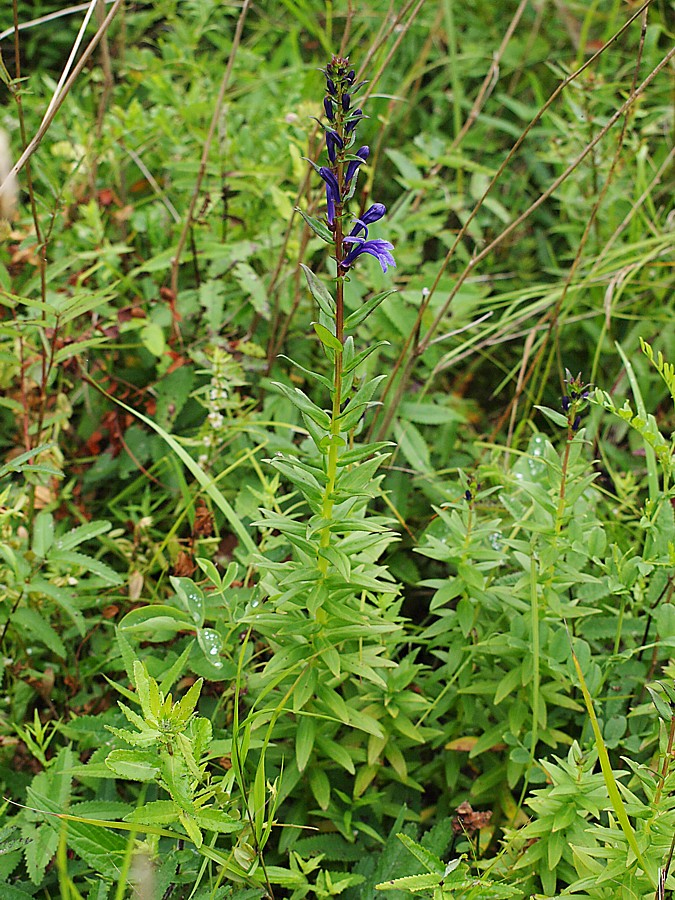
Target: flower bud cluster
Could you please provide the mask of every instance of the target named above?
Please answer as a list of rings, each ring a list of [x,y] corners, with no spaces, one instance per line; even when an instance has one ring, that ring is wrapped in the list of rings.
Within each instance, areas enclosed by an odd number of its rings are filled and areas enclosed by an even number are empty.
[[[591,385],[583,383],[581,372],[574,378],[568,369],[566,369],[565,386],[566,392],[561,401],[561,407],[568,419],[569,426],[573,432],[579,431],[582,419],[581,414],[590,395]]]
[[[392,254],[393,244],[381,239],[369,239],[368,226],[382,218],[387,211],[383,203],[374,203],[354,223],[350,233],[345,236],[341,221],[345,215],[345,205],[354,194],[360,168],[368,159],[371,150],[366,144],[351,152],[356,142],[357,127],[364,117],[363,110],[354,104],[354,98],[366,82],[356,82],[356,73],[350,67],[348,58],[334,56],[329,64],[322,70],[326,79],[326,95],[322,104],[329,125],[324,125],[328,165],[314,167],[326,185],[326,216],[329,229],[336,235],[336,254],[339,274],[345,274],[362,254],[375,256],[385,273],[388,267],[396,265]]]

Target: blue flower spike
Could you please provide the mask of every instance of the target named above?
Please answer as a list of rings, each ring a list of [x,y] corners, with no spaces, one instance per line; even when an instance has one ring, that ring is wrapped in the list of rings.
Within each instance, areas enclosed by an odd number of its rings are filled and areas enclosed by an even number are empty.
[[[338,276],[343,276],[360,257],[367,255],[375,257],[380,264],[383,272],[396,265],[392,252],[393,246],[390,242],[379,238],[369,239],[369,226],[383,218],[387,212],[383,203],[373,203],[354,223],[350,233],[343,237],[341,224],[346,211],[344,207],[354,193],[358,171],[371,155],[369,145],[362,145],[355,151],[348,149],[354,144],[356,128],[365,117],[360,107],[353,108],[353,98],[366,82],[356,83],[356,71],[350,68],[348,59],[335,55],[323,70],[326,80],[326,94],[323,100],[324,111],[330,125],[325,127],[326,149],[328,165],[315,167],[325,184],[326,194],[326,218],[329,229],[335,235]]]

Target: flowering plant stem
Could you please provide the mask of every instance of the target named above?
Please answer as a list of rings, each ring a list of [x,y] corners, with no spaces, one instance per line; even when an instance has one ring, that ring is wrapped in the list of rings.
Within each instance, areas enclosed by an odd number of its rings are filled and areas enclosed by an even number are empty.
[[[322,516],[329,523],[332,517],[340,444],[340,425],[339,418],[341,410],[342,392],[343,352],[335,350],[334,354],[333,395],[331,414],[329,450],[327,460],[327,480],[322,500]],[[342,231],[342,204],[337,204],[336,209],[335,236],[335,250],[338,273],[336,285],[335,335],[340,344],[344,346],[344,276],[339,274],[342,257],[343,240]],[[326,524],[321,533],[320,548],[327,549],[330,545],[330,524]],[[325,575],[328,570],[328,559],[324,556],[319,557],[319,569]],[[342,171],[338,175],[338,185],[342,180]]]

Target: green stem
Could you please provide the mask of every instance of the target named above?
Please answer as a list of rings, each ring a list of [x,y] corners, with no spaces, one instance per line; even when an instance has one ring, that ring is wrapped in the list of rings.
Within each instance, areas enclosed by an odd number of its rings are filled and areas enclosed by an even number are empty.
[[[331,520],[334,503],[334,495],[337,475],[340,441],[340,427],[339,418],[341,410],[342,392],[342,353],[334,352],[334,384],[330,428],[330,442],[326,468],[327,480],[322,503],[322,517],[327,521]],[[344,279],[338,275],[336,290],[335,334],[341,344],[344,344]],[[341,260],[342,238],[342,225],[339,217],[336,213],[336,252],[338,267]],[[330,545],[330,524],[326,524],[322,530],[320,544],[321,549],[327,549]],[[320,571],[325,575],[328,570],[328,560],[320,554],[318,563]],[[340,208],[337,212],[342,213]]]

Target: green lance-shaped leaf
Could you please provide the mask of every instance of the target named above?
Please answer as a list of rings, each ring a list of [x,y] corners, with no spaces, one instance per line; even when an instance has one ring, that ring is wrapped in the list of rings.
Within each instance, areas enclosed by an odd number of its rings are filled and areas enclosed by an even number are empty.
[[[326,390],[330,391],[334,388],[332,382],[324,376],[318,373],[308,369],[301,365],[296,361],[284,354],[279,354],[279,359],[284,359],[291,363],[293,366],[306,375],[313,381],[320,383]]]
[[[390,289],[374,296],[345,319],[344,324],[345,331],[352,330],[367,318],[387,297],[397,291]]]
[[[337,337],[327,328],[323,325],[315,321],[313,324],[314,329],[322,344],[326,347],[338,353],[343,353],[343,346]]]
[[[329,244],[333,244],[335,239],[331,231],[318,219],[305,213],[302,209],[296,207],[296,209],[313,232],[324,241]]]
[[[293,404],[300,412],[306,414],[321,427],[327,430],[330,428],[330,419],[327,413],[314,404],[306,394],[298,388],[291,388],[279,382],[272,382]]]
[[[310,292],[316,301],[320,309],[332,320],[335,314],[335,301],[323,283],[314,274],[306,265],[300,264],[304,272]]]
[[[353,358],[344,368],[344,374],[347,374],[352,371],[357,369],[373,352],[382,347],[389,346],[389,341],[379,341],[354,356]]]

